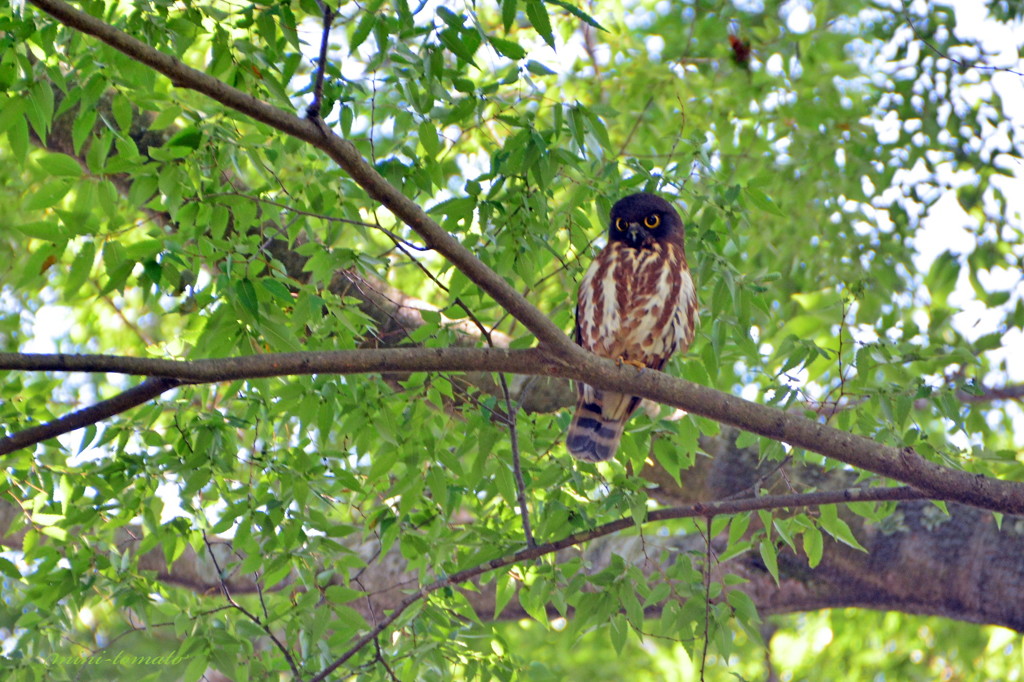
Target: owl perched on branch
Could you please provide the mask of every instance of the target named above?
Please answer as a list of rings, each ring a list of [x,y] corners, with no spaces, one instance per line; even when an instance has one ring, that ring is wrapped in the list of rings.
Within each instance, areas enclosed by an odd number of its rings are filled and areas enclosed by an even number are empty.
[[[650,193],[635,193],[615,202],[610,214],[609,241],[590,266],[579,288],[576,318],[575,341],[596,354],[624,363],[661,370],[676,349],[686,350],[693,340],[698,304],[685,253],[683,224],[677,211],[664,199]],[[567,449],[576,458],[587,461],[609,460],[617,449],[626,421],[638,406],[641,398],[598,389],[578,382],[578,401],[566,440]]]

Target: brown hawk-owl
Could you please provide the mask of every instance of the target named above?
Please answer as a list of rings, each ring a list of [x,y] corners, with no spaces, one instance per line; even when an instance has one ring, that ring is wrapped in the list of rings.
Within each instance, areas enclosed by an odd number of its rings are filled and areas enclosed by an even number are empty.
[[[635,193],[620,200],[611,208],[608,243],[589,267],[579,288],[576,316],[575,338],[577,343],[598,355],[638,366],[661,370],[671,355],[678,349],[686,350],[692,341],[698,304],[694,285],[689,271],[684,248],[684,229],[680,216],[670,203],[651,193]],[[639,404],[641,398],[602,390],[578,382],[578,401],[565,443],[571,454],[580,460],[599,461],[610,459],[616,451],[626,421]]]

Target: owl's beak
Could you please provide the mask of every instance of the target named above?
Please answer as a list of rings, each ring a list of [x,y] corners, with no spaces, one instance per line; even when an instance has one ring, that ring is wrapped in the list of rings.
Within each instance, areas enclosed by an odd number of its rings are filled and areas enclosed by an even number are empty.
[[[626,238],[627,236],[627,242],[634,247],[642,245],[645,241],[647,236],[643,228],[639,222],[629,223]]]

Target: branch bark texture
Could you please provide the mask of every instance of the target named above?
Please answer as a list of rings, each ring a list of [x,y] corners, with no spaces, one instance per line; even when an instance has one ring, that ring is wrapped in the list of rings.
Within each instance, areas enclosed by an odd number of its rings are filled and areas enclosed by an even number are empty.
[[[321,373],[352,373],[397,371],[499,371],[556,376],[582,381],[600,388],[641,396],[841,461],[912,486],[934,498],[1012,514],[1024,514],[1024,484],[971,474],[942,466],[926,460],[910,448],[895,448],[791,413],[747,401],[716,390],[653,371],[641,371],[619,365],[575,347],[571,354],[578,357],[578,363],[567,367],[540,348],[524,350],[447,348],[443,349],[388,349],[272,354],[218,360],[176,361],[108,356],[83,356],[0,354],[0,369],[75,371],[97,371],[151,374],[190,383],[229,381],[246,378]],[[0,455],[12,451],[12,443],[0,440]]]

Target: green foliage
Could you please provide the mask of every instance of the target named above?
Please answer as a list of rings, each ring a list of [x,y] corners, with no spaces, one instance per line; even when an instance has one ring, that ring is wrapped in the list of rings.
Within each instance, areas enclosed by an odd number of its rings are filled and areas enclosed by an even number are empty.
[[[652,189],[679,200],[703,310],[696,343],[668,372],[784,408],[847,402],[835,425],[970,471],[1024,479],[1009,412],[966,406],[957,396],[1006,379],[1003,338],[1024,331],[1024,302],[990,276],[1024,268],[1020,215],[1009,215],[1009,169],[1021,161],[1021,128],[1006,125],[998,93],[950,96],[992,82],[993,71],[965,68],[935,55],[978,46],[956,34],[956,14],[940,4],[910,16],[858,0],[814,4],[814,27],[799,33],[788,29],[782,2],[586,3],[522,0],[443,6],[378,1],[340,4],[325,72],[323,115],[379,172],[565,329],[571,328],[575,291],[616,197]],[[407,590],[524,548],[504,402],[452,374],[291,376],[180,388],[130,413],[8,457],[0,493],[22,509],[8,531],[22,534],[21,549],[0,560],[6,593],[4,666],[23,679],[112,678],[124,667],[52,665],[55,657],[103,650],[182,657],[181,668],[145,667],[141,679],[197,679],[209,666],[241,680],[291,675],[271,630],[308,678],[342,655],[373,624],[357,610],[368,590],[358,578],[393,549],[407,562]],[[3,209],[0,340],[3,351],[46,350],[192,359],[385,345],[452,346],[458,320],[508,335],[517,348],[534,342],[506,312],[432,251],[319,152],[155,74],[148,67],[36,10],[0,9],[0,205]],[[708,680],[763,677],[761,620],[747,595],[723,578],[706,585],[699,551],[665,551],[653,576],[615,554],[601,570],[551,557],[484,574],[497,591],[495,614],[518,607],[533,620],[485,623],[460,590],[446,588],[419,602],[346,665],[366,678],[693,679],[708,638]],[[281,109],[299,110],[309,102],[321,13],[316,3],[90,2],[80,7],[169,55]],[[623,443],[623,460],[598,467],[573,463],[561,446],[566,414],[519,414],[519,443],[535,538],[547,543],[622,517],[643,518],[654,504],[636,466],[650,456],[680,482],[698,455],[698,438],[718,430],[708,420],[636,416]],[[791,621],[771,646],[795,681],[845,666],[861,680],[882,666],[893,679],[934,679],[942,667],[931,643],[962,636],[947,624],[901,627],[905,616],[836,612]],[[785,547],[819,564],[827,537],[859,549],[861,544],[834,506],[783,518],[766,513],[715,520],[729,541],[717,560],[756,554],[776,581]],[[122,377],[8,373],[0,377],[0,423],[8,435],[113,395],[133,384]],[[262,592],[233,595],[249,617],[219,596],[174,583],[137,557],[156,549],[168,565],[208,554],[215,535],[232,543],[210,575],[258,577]],[[970,248],[941,248],[925,263],[917,242],[958,172],[957,202],[969,219]],[[412,329],[336,280],[341,272],[374,278],[435,307]],[[941,655],[957,671],[980,659],[993,680],[1012,668],[980,653],[1003,635],[970,630],[971,640]],[[798,657],[801,622],[829,629],[836,646]],[[957,315],[966,286],[993,323],[978,336]],[[750,40],[755,53],[749,70],[732,63],[727,37],[734,29]],[[753,438],[765,459],[818,463],[814,456]],[[1021,15],[1018,2],[991,2],[997,21]],[[700,538],[701,523],[664,524],[673,535]],[[930,673],[879,653],[891,643]],[[995,121],[1008,138],[1001,149],[984,143]],[[866,630],[878,643],[852,646]]]

